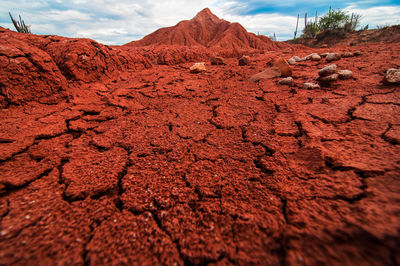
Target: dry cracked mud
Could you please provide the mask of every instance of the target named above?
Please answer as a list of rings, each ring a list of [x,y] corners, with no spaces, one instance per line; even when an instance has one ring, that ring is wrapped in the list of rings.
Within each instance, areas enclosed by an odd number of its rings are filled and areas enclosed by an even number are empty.
[[[294,86],[277,85],[279,78],[248,82],[249,77],[265,69],[266,63],[277,57],[304,56],[313,52],[346,52],[350,47],[315,49],[293,46],[292,51],[278,51],[252,54],[250,66],[239,66],[236,58],[226,58],[226,65],[216,66],[206,64],[207,72],[191,75],[189,62],[140,68],[127,67],[98,82],[96,77],[76,82],[56,78],[43,86],[49,91],[60,85],[66,96],[48,101],[36,100],[17,105],[11,103],[0,111],[0,265],[100,265],[232,265],[398,265],[400,240],[400,90],[398,86],[382,86],[381,81],[386,68],[399,68],[400,50],[398,43],[378,43],[351,47],[362,52],[362,56],[342,59],[336,62],[338,68],[353,70],[354,78],[335,82],[329,86],[313,90],[303,89],[302,84],[316,78],[325,61],[306,61],[293,66]],[[58,68],[46,60],[49,70]],[[4,59],[7,53],[0,53],[0,59]],[[22,93],[17,99],[25,99]]]

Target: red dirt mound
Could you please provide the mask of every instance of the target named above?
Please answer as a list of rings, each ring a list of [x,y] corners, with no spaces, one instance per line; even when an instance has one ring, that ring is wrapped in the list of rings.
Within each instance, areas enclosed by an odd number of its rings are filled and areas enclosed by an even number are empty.
[[[120,71],[129,70],[142,70],[151,67],[151,63],[141,55],[126,52],[122,50],[106,46],[89,39],[69,39],[55,36],[51,36],[46,39],[47,43],[41,46],[49,55],[51,55],[65,77],[71,80],[80,80],[86,82],[98,81],[105,78],[111,78]]]
[[[25,41],[20,40],[16,37],[16,33],[0,28],[0,107],[4,107],[11,103],[14,104],[20,104],[26,101],[36,100],[44,103],[55,100],[48,97],[57,94],[61,91],[65,90],[66,80],[53,60],[46,52]]]
[[[145,46],[169,45],[186,46],[201,46],[209,48],[230,49],[230,50],[247,49],[272,50],[280,49],[278,45],[265,36],[258,36],[252,33],[247,32],[239,23],[231,23],[217,17],[207,8],[197,14],[193,19],[186,21],[182,21],[175,26],[160,29],[138,41],[131,42],[125,45],[138,47]]]
[[[146,58],[150,60],[153,64],[166,65],[174,65],[182,63],[195,61],[208,60],[211,54],[210,50],[204,47],[196,47],[176,46],[172,46],[163,45],[159,46],[135,47],[129,47],[123,46],[121,48],[127,51],[131,54],[133,53],[137,53],[142,55]]]
[[[132,70],[141,70],[151,67],[150,61],[141,55],[127,52],[123,50],[109,47],[88,39],[74,39],[55,36],[39,36],[31,34],[23,34],[0,28],[0,107],[4,107],[10,104],[19,104],[30,101],[51,102],[57,101],[65,94],[59,93],[66,90],[67,80],[74,81],[93,82],[113,78],[123,71]]]
[[[297,44],[301,44],[306,45],[312,47],[319,47],[325,44],[332,46],[336,45],[345,46],[345,45],[352,46],[359,45],[365,43],[376,43],[383,42],[387,43],[400,42],[400,25],[395,25],[393,26],[387,27],[380,29],[362,30],[348,33],[344,33],[340,30],[334,31],[327,31],[319,33],[316,38],[301,38],[294,40],[288,41],[288,43]]]

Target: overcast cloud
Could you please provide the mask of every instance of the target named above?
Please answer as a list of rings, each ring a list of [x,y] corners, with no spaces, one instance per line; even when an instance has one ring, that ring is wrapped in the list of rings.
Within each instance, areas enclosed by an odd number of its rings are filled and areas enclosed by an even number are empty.
[[[182,0],[167,1],[133,0],[43,0],[2,0],[0,7],[0,25],[7,28],[14,29],[8,16],[9,11],[16,17],[20,14],[27,24],[31,25],[32,32],[36,34],[54,34],[69,37],[75,37],[90,38],[105,44],[122,44],[139,39],[161,27],[173,26],[182,20],[190,19],[207,6],[219,17],[232,22],[240,22],[248,31],[269,36],[275,33],[279,40],[292,39],[298,12],[303,19],[305,11],[312,17],[316,11],[321,15],[328,11],[329,5],[325,1],[313,0],[309,1],[275,0],[269,1],[251,0],[247,1],[213,0],[200,0],[196,1]],[[369,28],[373,28],[379,25],[389,25],[400,24],[400,3],[396,1],[380,1],[368,0],[347,2],[339,0],[334,2],[333,8],[339,8],[362,15],[361,25],[369,24]],[[304,20],[300,20],[299,27],[299,33],[304,25]]]

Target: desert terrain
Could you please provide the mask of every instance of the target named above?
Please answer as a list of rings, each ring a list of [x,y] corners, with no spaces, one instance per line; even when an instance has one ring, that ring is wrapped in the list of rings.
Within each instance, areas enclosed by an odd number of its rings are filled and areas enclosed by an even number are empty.
[[[400,69],[400,29],[395,27],[376,37],[360,39],[355,35],[349,40],[313,48],[302,45],[271,41],[266,37],[248,33],[241,25],[220,19],[206,9],[191,20],[181,22],[173,27],[161,29],[139,41],[120,46],[106,46],[91,40],[17,33],[0,27],[0,265],[399,265],[400,259],[400,84],[383,84],[386,69]],[[348,54],[329,63],[323,56],[318,60],[304,60],[290,65],[293,81],[287,85],[278,84],[282,77],[259,78],[255,82],[248,79],[272,67],[278,59],[303,58],[313,53],[320,55],[326,53]],[[332,64],[352,72],[352,77],[323,83],[316,82],[321,68]],[[205,70],[193,73],[189,70],[196,62],[205,62]],[[318,84],[316,88],[305,88],[304,83]],[[244,54],[248,61],[240,65],[238,61]],[[211,64],[211,57],[218,57],[217,64]]]

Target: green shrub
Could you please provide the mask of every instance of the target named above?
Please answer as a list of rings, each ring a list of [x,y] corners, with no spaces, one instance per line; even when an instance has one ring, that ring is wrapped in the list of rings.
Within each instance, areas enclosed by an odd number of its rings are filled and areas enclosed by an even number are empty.
[[[307,15],[305,18],[305,26],[303,30],[302,38],[312,38],[316,36],[320,32],[326,31],[329,32],[341,32],[345,35],[346,32],[350,32],[355,30],[359,26],[361,15],[353,13],[350,17],[345,11],[339,10],[329,10],[331,11],[320,18],[320,19],[316,16],[314,21],[308,22],[307,19]]]
[[[303,34],[302,37],[307,38],[312,38],[316,36],[316,35],[320,30],[319,25],[316,23],[308,23],[303,30]]]
[[[329,13],[322,17],[319,22],[319,26],[320,30],[333,29],[344,28],[347,23],[348,23],[350,18],[349,17],[344,11],[338,10],[331,10],[333,11]]]

